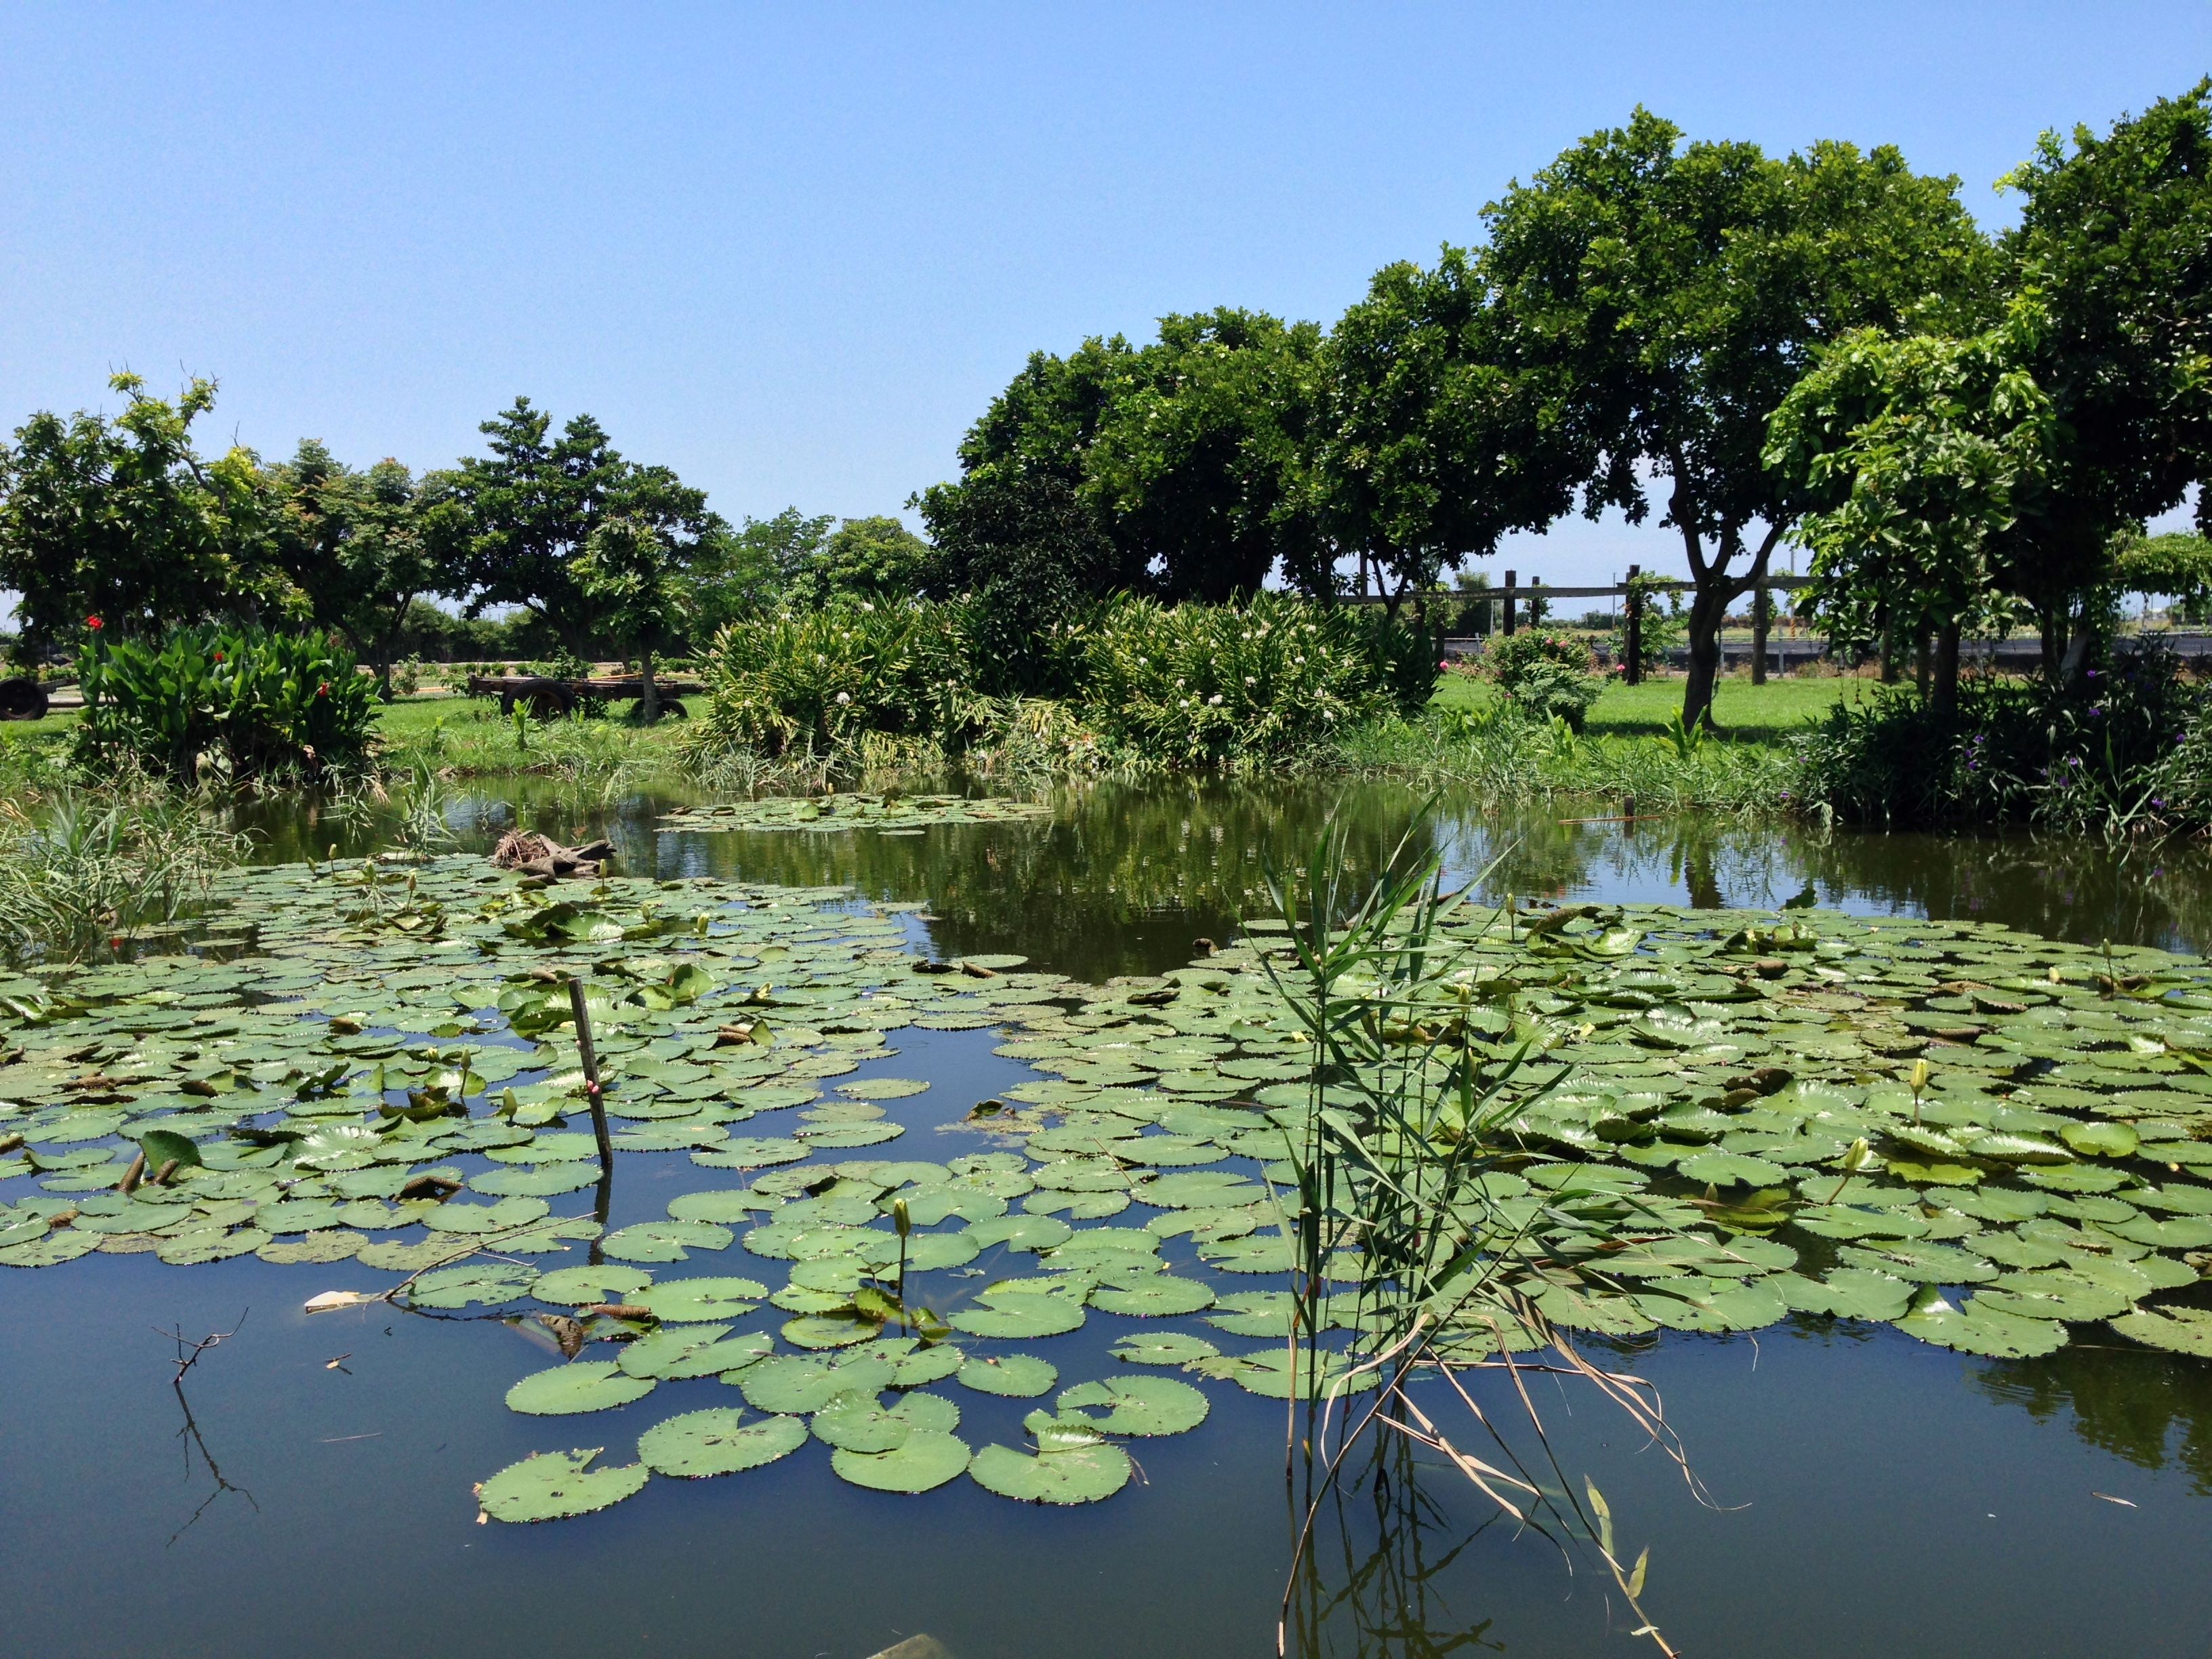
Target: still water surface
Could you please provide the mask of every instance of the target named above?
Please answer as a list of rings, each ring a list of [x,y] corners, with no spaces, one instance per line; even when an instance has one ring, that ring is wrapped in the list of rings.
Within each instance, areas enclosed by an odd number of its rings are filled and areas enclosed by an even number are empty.
[[[1107,1504],[1066,1511],[1015,1506],[963,1481],[918,1499],[863,1492],[832,1478],[817,1447],[754,1473],[694,1484],[660,1480],[605,1515],[538,1528],[477,1526],[470,1483],[534,1449],[578,1443],[623,1461],[661,1403],[559,1420],[516,1417],[501,1395],[548,1354],[501,1323],[370,1311],[305,1319],[298,1307],[314,1290],[382,1285],[359,1266],[276,1267],[248,1257],[187,1270],[98,1254],[57,1269],[0,1275],[1,1651],[59,1655],[787,1655],[858,1659],[924,1630],[962,1659],[1269,1653],[1289,1546],[1280,1407],[1212,1384],[1213,1417],[1195,1433],[1136,1444],[1145,1480]],[[1648,1608],[1688,1655],[2202,1655],[2212,1650],[2212,1366],[2081,1341],[2047,1359],[1992,1363],[1845,1323],[1722,1338],[1672,1334],[1625,1357],[1660,1387],[1711,1502],[1588,1395],[1554,1390],[1540,1401],[1566,1470],[1606,1489],[1630,1552],[1653,1546]],[[1712,821],[1562,824],[1556,811],[1503,819],[1392,789],[1097,791],[1048,825],[939,826],[920,835],[657,832],[660,796],[590,805],[526,788],[458,804],[453,820],[471,846],[512,825],[611,834],[631,870],[854,886],[865,896],[927,905],[917,941],[939,953],[1010,950],[1084,979],[1162,969],[1263,908],[1266,867],[1301,857],[1334,809],[1353,827],[1355,861],[1378,864],[1409,830],[1488,890],[1707,905],[1778,904],[1811,884],[1829,906],[2002,921],[2068,938],[2203,951],[2212,941],[2212,869],[2196,851],[2116,857],[2100,848],[2026,841],[1796,836]],[[1379,1503],[1363,1492],[1329,1527],[1301,1639],[1314,1655],[1648,1653],[1589,1567],[1499,1523],[1455,1477],[1399,1468]],[[918,1138],[1024,1074],[981,1033],[905,1032],[890,1069],[934,1086],[892,1107]],[[624,1158],[611,1225],[659,1218],[676,1192],[728,1181],[674,1155]],[[265,824],[271,858],[373,843],[380,826],[298,816]],[[963,1438],[1018,1442],[1024,1403],[961,1391]],[[165,1330],[225,1331],[245,1322],[173,1392]],[[1101,1375],[1117,1320],[1065,1337],[1071,1375]]]

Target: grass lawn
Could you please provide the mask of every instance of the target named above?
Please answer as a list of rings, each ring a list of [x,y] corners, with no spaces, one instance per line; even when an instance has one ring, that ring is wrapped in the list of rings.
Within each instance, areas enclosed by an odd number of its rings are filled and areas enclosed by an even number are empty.
[[[1872,693],[1874,682],[1847,678],[1778,678],[1756,688],[1746,678],[1723,678],[1716,694],[1715,716],[1724,735],[1757,741],[1778,741],[1823,717],[1838,702],[1862,698]],[[1617,684],[1608,688],[1589,712],[1586,730],[1595,735],[1660,735],[1681,708],[1684,684],[1680,678],[1668,676],[1632,687]],[[1453,674],[1440,685],[1433,701],[1440,707],[1479,707],[1497,695],[1489,683]]]

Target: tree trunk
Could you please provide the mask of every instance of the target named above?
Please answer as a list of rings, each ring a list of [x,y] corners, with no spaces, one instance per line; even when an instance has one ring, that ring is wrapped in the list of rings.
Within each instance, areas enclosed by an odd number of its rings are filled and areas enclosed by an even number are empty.
[[[1772,605],[1769,591],[1763,586],[1755,590],[1753,611],[1753,637],[1751,672],[1751,684],[1756,687],[1766,684],[1766,660]]]
[[[1932,707],[1938,717],[1948,721],[1956,714],[1960,655],[1960,628],[1955,617],[1946,622],[1938,634],[1934,663]]]
[[[656,722],[659,715],[659,708],[653,670],[653,653],[650,647],[641,647],[640,659],[642,696],[641,699],[641,716],[644,723],[650,725]]]
[[[1896,626],[1894,619],[1884,615],[1880,649],[1880,683],[1885,685],[1895,685],[1899,679],[1896,646]]]
[[[1689,664],[1681,720],[1686,729],[1703,723],[1709,730],[1717,728],[1711,712],[1721,659],[1720,629],[1733,594],[1726,581],[1712,581],[1699,586],[1693,592],[1687,620]]]
[[[1918,631],[1916,635],[1916,688],[1923,699],[1929,694],[1931,667],[1929,640],[1926,631]]]

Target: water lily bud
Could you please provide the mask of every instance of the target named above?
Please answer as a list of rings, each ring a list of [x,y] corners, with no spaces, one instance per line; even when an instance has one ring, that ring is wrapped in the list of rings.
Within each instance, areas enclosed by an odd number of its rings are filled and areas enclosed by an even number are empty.
[[[1910,1085],[1916,1094],[1924,1091],[1928,1086],[1932,1074],[1931,1068],[1925,1058],[1915,1060],[1910,1078]]]
[[[911,1231],[910,1213],[907,1200],[902,1198],[894,1199],[892,1214],[896,1231],[902,1239],[908,1237]]]
[[[1849,1172],[1865,1169],[1872,1159],[1869,1142],[1863,1137],[1855,1139],[1842,1156],[1838,1167]]]

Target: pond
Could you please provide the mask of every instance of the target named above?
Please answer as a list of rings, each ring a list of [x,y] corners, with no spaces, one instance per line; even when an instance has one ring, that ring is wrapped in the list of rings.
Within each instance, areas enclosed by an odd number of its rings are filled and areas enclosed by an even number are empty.
[[[630,1462],[639,1434],[721,1385],[663,1382],[656,1396],[585,1415],[526,1416],[502,1404],[512,1386],[561,1362],[532,1323],[374,1304],[308,1316],[307,1296],[392,1282],[355,1260],[280,1264],[248,1252],[192,1266],[106,1251],[0,1279],[10,1336],[0,1348],[0,1551],[9,1567],[10,1650],[66,1654],[794,1654],[861,1659],[925,1632],[957,1659],[1272,1651],[1294,1521],[1285,1495],[1284,1405],[1248,1388],[1203,1380],[1207,1419],[1194,1432],[1131,1439],[1128,1484],[1109,1500],[1066,1508],[1013,1503],[965,1479],[914,1498],[835,1479],[821,1444],[724,1479],[654,1480],[603,1512],[535,1526],[480,1524],[472,1486],[534,1451],[604,1447],[603,1465]],[[1884,1323],[1796,1317],[1756,1331],[1665,1330],[1599,1346],[1660,1388],[1704,1497],[1620,1415],[1554,1378],[1538,1389],[1561,1471],[1604,1488],[1630,1553],[1652,1547],[1646,1609],[1684,1653],[2200,1654],[2212,1602],[2200,1558],[2212,1497],[2212,1365],[2125,1344],[2091,1322],[2054,1353],[1999,1359],[1929,1345]],[[1824,911],[1995,924],[2059,940],[2202,955],[2212,943],[2212,865],[2195,848],[2127,854],[2045,841],[1796,834],[1703,820],[1561,823],[1568,810],[1498,814],[1390,787],[1095,788],[1040,820],[835,830],[669,828],[678,791],[590,803],[526,781],[456,801],[447,816],[471,854],[514,826],[614,841],[628,874],[804,889],[827,918],[864,912],[818,890],[845,887],[885,918],[864,944],[1106,982],[1179,969],[1266,912],[1268,868],[1302,859],[1334,814],[1358,878],[1409,838],[1489,897],[1767,912],[1809,890]],[[1650,1652],[1601,1572],[1508,1522],[1449,1470],[1425,1457],[1335,1508],[1294,1620],[1293,1650],[1318,1654]],[[951,1017],[891,1029],[825,1079],[862,1107],[814,1127],[881,1121],[905,1133],[858,1156],[949,1160],[987,1146],[962,1123],[976,1102],[1020,1097],[1038,1077],[986,1019]],[[622,1156],[603,1218],[612,1231],[663,1223],[673,1200],[752,1180],[641,1144]],[[265,857],[357,863],[390,825],[297,811],[264,822]],[[1045,1345],[1061,1382],[1130,1372],[1113,1347],[1146,1322],[1097,1316]],[[1018,1445],[1037,1399],[947,1383],[965,1442]],[[732,1249],[663,1273],[749,1274],[785,1265]],[[1169,1234],[1160,1246],[1178,1276],[1203,1278],[1224,1253]],[[173,1385],[174,1340],[235,1331]],[[451,1161],[472,1180],[493,1167],[478,1151]],[[552,1200],[560,1214],[591,1207],[589,1188]],[[38,1188],[0,1177],[9,1203]]]

